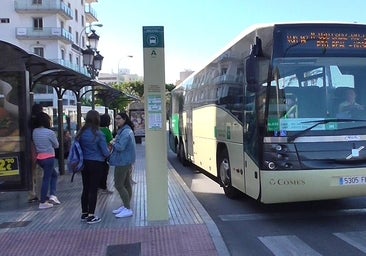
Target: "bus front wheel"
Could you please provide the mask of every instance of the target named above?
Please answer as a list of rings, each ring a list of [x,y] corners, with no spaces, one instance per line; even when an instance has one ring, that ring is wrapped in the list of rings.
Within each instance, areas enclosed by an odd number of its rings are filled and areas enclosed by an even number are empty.
[[[226,196],[231,199],[235,199],[239,197],[241,195],[240,191],[233,187],[231,181],[230,163],[228,154],[227,149],[225,149],[220,153],[219,158],[219,176],[221,184],[224,190]]]

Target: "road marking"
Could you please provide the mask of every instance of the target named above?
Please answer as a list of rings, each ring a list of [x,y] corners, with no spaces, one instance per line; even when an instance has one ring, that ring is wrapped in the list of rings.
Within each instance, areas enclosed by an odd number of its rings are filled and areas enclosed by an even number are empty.
[[[353,246],[360,250],[364,253],[366,253],[366,231],[363,231],[359,232],[353,232],[337,233],[333,233],[334,235]]]
[[[295,235],[289,235],[287,236],[271,236],[257,237],[275,256],[299,255],[316,256],[322,256],[318,252],[314,250]]]
[[[366,215],[366,208],[361,208],[359,209],[349,209],[330,211],[303,212],[277,213],[269,213],[247,214],[235,214],[219,215],[218,217],[223,221],[248,221],[259,220],[278,219],[301,218],[313,218],[314,216],[318,217],[321,216],[325,217],[336,216],[341,216],[362,215]]]

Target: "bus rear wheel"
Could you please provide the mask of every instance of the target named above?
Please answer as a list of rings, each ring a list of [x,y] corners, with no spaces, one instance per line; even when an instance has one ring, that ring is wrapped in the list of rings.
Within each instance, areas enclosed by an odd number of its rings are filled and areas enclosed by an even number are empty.
[[[229,157],[227,149],[224,149],[220,154],[218,164],[219,164],[218,168],[219,172],[219,176],[220,182],[224,190],[225,195],[230,199],[234,199],[238,198],[241,194],[241,192],[232,186],[231,180],[230,165]]]

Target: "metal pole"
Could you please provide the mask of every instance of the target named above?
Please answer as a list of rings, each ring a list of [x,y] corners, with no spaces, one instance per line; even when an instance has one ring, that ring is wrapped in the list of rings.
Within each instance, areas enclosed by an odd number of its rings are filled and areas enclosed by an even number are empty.
[[[77,131],[79,131],[81,127],[81,115],[82,117],[81,109],[81,105],[80,98],[77,103]]]
[[[60,99],[58,99],[58,129],[59,147],[59,153],[58,157],[59,171],[60,175],[61,175],[65,174],[64,157],[64,150],[63,131],[63,107],[62,98]]]
[[[95,106],[94,91],[94,86],[92,86],[91,95],[92,93],[91,98],[92,111],[93,110],[95,110]]]

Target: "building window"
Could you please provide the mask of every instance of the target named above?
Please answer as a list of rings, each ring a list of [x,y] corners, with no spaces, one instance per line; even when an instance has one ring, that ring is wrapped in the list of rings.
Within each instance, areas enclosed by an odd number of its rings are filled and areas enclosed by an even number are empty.
[[[1,18],[0,21],[0,23],[10,23],[10,19],[8,18]]]
[[[42,47],[34,47],[34,53],[39,56],[44,57],[44,48]]]
[[[61,49],[61,59],[64,60],[65,60],[65,50],[63,49]]]
[[[84,28],[85,24],[84,17],[85,16],[81,15],[81,24]]]
[[[33,26],[34,30],[42,30],[43,28],[43,19],[41,18],[33,18]]]
[[[77,32],[75,33],[76,41],[77,46],[79,43],[79,32]]]
[[[75,9],[75,20],[78,21],[78,11],[79,10]]]
[[[32,3],[33,4],[37,4],[42,5],[42,0],[33,0]]]
[[[72,54],[70,52],[69,56],[69,60],[72,65],[73,60],[72,59]]]

